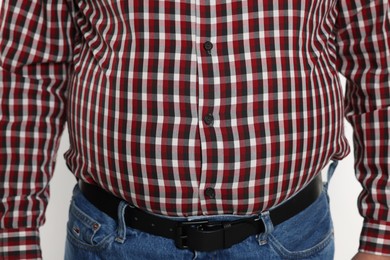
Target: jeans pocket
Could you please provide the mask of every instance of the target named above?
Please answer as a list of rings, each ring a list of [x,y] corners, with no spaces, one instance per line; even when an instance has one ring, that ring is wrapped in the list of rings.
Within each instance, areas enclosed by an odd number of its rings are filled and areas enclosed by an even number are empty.
[[[117,226],[116,221],[98,210],[84,198],[80,192],[76,192],[72,200],[69,211],[69,217],[67,225],[67,242],[80,249],[85,249],[95,251],[102,250],[115,240]]]
[[[268,242],[272,249],[283,259],[303,259],[307,258],[314,259],[333,259],[334,249],[333,227],[327,198],[324,191],[319,198],[310,206],[295,216],[284,222],[276,226],[272,232],[268,236]]]

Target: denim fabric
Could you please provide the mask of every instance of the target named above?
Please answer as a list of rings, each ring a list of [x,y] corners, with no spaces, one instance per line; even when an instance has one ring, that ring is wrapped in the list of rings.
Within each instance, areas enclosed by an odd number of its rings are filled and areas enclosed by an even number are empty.
[[[172,240],[142,232],[125,226],[123,215],[125,209],[128,205],[122,203],[118,209],[118,217],[117,221],[96,209],[93,205],[88,202],[76,185],[69,212],[68,230],[65,254],[65,259],[69,260],[124,259],[223,259],[322,259],[326,260],[333,259],[334,251],[333,229],[326,189],[316,201],[306,209],[288,220],[276,226],[273,225],[268,213],[265,212],[259,216],[265,224],[266,232],[256,236],[252,236],[228,249],[211,252],[194,252],[190,250],[181,250],[176,248]],[[207,218],[215,221],[237,219],[237,216],[212,216]],[[333,174],[336,165],[334,163],[329,169],[329,177]],[[205,219],[203,218],[191,218],[195,219]]]

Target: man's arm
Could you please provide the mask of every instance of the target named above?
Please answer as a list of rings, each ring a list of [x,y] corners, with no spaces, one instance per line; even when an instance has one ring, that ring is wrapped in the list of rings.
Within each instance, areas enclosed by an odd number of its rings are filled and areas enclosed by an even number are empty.
[[[357,1],[341,0],[337,4],[340,11],[337,21],[338,69],[347,79],[345,103],[346,107],[345,116],[352,125],[354,130],[355,164],[356,175],[363,188],[359,198],[359,210],[364,219],[364,223],[361,235],[359,251],[369,254],[384,255],[390,256],[390,145],[390,12],[390,8],[388,0]]]
[[[26,1],[2,0],[2,5],[0,11],[0,199],[0,259],[36,259],[41,257],[38,227],[44,223],[44,215],[49,195],[48,186],[54,167],[57,149],[66,118],[65,110],[67,81],[69,76],[72,49],[71,44],[73,32],[72,23],[65,0],[38,0]]]
[[[371,253],[358,252],[352,259],[353,260],[389,260],[390,258],[389,256],[376,255]]]

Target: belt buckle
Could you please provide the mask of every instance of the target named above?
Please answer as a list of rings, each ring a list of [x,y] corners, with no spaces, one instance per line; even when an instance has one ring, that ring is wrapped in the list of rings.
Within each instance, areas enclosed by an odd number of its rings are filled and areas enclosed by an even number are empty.
[[[187,241],[188,235],[186,231],[188,227],[194,226],[198,226],[195,228],[202,228],[202,229],[210,223],[208,220],[204,220],[200,221],[188,221],[178,222],[178,224],[176,230],[175,244],[177,248],[182,249],[188,249],[189,247],[187,243]]]
[[[206,220],[200,221],[190,221],[180,222],[177,224],[176,231],[175,244],[177,248],[182,249],[191,249],[201,251],[210,251],[220,249],[227,248],[231,246],[236,243],[234,239],[227,239],[227,237],[232,235],[231,231],[233,226],[250,221],[258,222],[261,219],[258,217],[252,217],[254,218],[243,219],[232,221],[210,221]],[[198,246],[194,243],[196,239],[200,239],[199,235],[203,233],[212,240],[209,242],[216,242],[215,246],[208,243],[204,244],[204,240],[201,241],[202,246]],[[198,234],[195,239],[191,238],[189,241],[188,233],[190,229],[194,229],[196,231],[190,233],[194,234]],[[190,241],[191,245],[188,245]],[[191,248],[194,246],[196,248]]]

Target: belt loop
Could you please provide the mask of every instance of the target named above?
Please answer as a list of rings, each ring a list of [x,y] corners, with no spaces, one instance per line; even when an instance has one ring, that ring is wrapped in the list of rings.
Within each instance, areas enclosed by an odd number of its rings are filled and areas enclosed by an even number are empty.
[[[270,215],[269,211],[264,211],[266,212],[261,213],[259,217],[262,222],[263,220],[264,226],[264,233],[260,233],[257,237],[259,245],[263,245],[267,244],[268,236],[268,234],[272,233],[274,229],[274,226],[270,217]]]
[[[122,201],[121,201],[118,207],[118,219],[117,236],[114,240],[122,244],[125,242],[126,238],[126,229],[125,212],[126,208],[128,205],[126,202]]]
[[[324,183],[324,188],[326,192],[328,191],[328,187],[331,179],[336,169],[338,164],[338,160],[332,160],[332,161],[328,168],[327,175],[327,180],[325,184]]]

